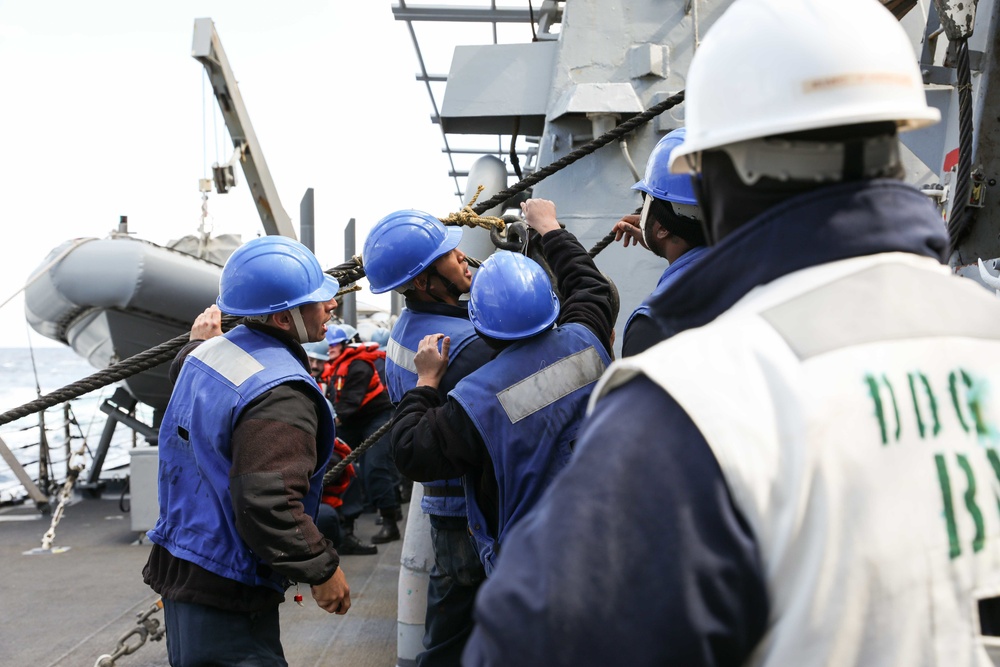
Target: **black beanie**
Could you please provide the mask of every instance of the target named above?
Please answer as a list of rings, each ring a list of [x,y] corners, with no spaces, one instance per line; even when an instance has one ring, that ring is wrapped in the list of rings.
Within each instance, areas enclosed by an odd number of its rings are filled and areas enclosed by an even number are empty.
[[[693,247],[705,245],[706,241],[701,222],[696,219],[679,215],[673,208],[670,202],[663,200],[654,197],[650,209],[650,214],[656,222],[669,232],[683,239]]]

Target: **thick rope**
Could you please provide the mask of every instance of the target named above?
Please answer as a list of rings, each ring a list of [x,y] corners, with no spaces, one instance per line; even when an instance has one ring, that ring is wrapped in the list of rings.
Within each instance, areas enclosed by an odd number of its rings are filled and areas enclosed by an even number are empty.
[[[179,349],[188,341],[190,334],[186,333],[175,338],[112,365],[87,377],[65,386],[19,407],[0,414],[0,425],[7,424],[23,417],[73,399],[110,384],[127,378],[171,360]]]
[[[357,460],[361,454],[371,447],[393,427],[396,419],[390,419],[359,446],[351,450],[353,451],[332,467],[324,474],[323,483],[324,486],[330,485],[336,482],[347,466]]]
[[[325,271],[329,275],[335,278],[342,285],[347,285],[355,283],[365,277],[362,259],[360,256],[354,256],[352,259]]]
[[[185,333],[150,349],[116,363],[91,375],[0,415],[0,426],[34,413],[74,399],[100,388],[127,378],[172,360],[189,339],[189,334]],[[622,123],[600,137],[586,144],[483,202],[469,207],[477,215],[505,202],[512,197],[560,170],[627,134],[683,101],[685,91],[681,91]],[[362,259],[354,256],[351,260],[325,271],[344,285],[353,284],[365,276]],[[223,328],[234,326],[237,319],[223,318]],[[593,256],[608,244],[591,251]],[[360,446],[356,451],[364,451]]]
[[[955,252],[971,231],[973,219],[973,211],[969,204],[971,189],[971,158],[973,138],[973,126],[971,72],[967,39],[961,39],[957,46],[957,65],[959,104],[959,156],[956,175],[956,181],[949,220],[947,225],[950,239],[950,252]]]
[[[150,369],[172,360],[176,354],[190,339],[190,333],[185,333],[121,361],[12,410],[0,414],[0,425],[6,424],[38,411],[72,400],[90,392]],[[231,328],[241,318],[233,317],[224,317],[222,323],[224,329]]]
[[[622,123],[606,133],[545,167],[538,170],[509,188],[503,190],[484,202],[476,204],[473,208],[478,214],[504,203],[512,197],[560,170],[634,130],[664,112],[684,101],[684,91],[680,91],[641,113]]]
[[[598,254],[605,249],[615,241],[616,232],[613,230],[600,240],[588,251],[588,255],[593,259]]]

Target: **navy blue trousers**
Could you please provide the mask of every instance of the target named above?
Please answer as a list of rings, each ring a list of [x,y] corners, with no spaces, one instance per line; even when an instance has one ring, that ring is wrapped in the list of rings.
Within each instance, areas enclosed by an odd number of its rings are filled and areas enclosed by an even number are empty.
[[[473,627],[472,613],[476,594],[480,585],[485,579],[485,572],[468,530],[466,518],[429,515],[435,559],[428,586],[427,614],[425,622],[424,651],[418,655],[416,660],[418,667],[458,667],[461,663],[461,655]]]
[[[366,499],[376,510],[387,510],[399,507],[396,489],[400,481],[400,476],[392,459],[390,437],[387,433],[361,455],[357,461],[360,478],[362,482]],[[393,414],[392,408],[378,413],[361,425],[339,426],[336,434],[354,449],[364,442],[382,426],[392,418]]]
[[[163,598],[168,656],[171,667],[207,667],[211,666],[242,667],[287,667],[281,644],[278,606],[262,612],[249,613],[228,611],[205,605],[172,601]]]

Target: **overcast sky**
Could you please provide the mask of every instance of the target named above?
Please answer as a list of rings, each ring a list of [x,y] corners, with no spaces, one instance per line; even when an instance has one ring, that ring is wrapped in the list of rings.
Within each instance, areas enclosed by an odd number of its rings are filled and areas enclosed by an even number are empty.
[[[292,0],[280,3],[251,0],[146,2],[57,0],[42,2],[0,0],[0,181],[5,238],[0,243],[0,302],[15,293],[56,244],[75,237],[104,237],[127,214],[130,232],[159,244],[197,231],[202,203],[197,184],[213,161],[228,162],[232,147],[201,65],[190,56],[194,18],[213,18],[283,205],[297,227],[300,201],[307,187],[315,188],[316,252],[325,268],[343,261],[343,226],[352,216],[358,219],[358,251],[371,224],[392,210],[413,207],[444,215],[458,206],[438,128],[430,122],[431,106],[423,84],[416,81],[417,61],[406,24],[393,20],[391,0]],[[226,195],[210,194],[208,205],[214,233],[241,233],[245,241],[263,231],[241,171],[239,187]],[[433,47],[436,26],[416,24],[430,73],[446,74],[454,43],[484,43],[491,38],[468,24],[441,26],[440,47]],[[0,347],[27,346],[29,333],[24,321],[23,301],[19,296],[0,309]],[[32,345],[54,344],[31,331]],[[360,299],[382,304],[382,298],[363,293]],[[419,4],[470,4],[438,0]]]

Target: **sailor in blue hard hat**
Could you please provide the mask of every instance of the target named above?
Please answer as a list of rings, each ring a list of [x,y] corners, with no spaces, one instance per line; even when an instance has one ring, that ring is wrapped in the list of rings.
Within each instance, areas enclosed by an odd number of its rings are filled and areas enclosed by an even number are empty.
[[[302,244],[284,237],[269,236],[252,240],[235,251],[221,274],[218,307],[222,312],[245,317],[243,324],[222,335],[192,341],[178,355],[184,360],[159,430],[159,519],[148,535],[153,544],[143,578],[163,598],[170,664],[231,664],[236,655],[259,664],[284,664],[277,609],[291,580],[310,586],[315,603],[329,613],[345,614],[351,605],[350,592],[337,552],[314,523],[327,464],[334,446],[335,428],[330,406],[312,377],[303,344],[324,340],[327,322],[336,306],[337,281],[324,273],[316,257]]]
[[[527,224],[541,235],[542,249],[567,300],[561,305],[546,271],[533,260],[519,253],[497,251],[484,262],[473,280],[469,310],[473,327],[498,353],[494,359],[459,382],[444,398],[437,388],[446,371],[452,341],[442,333],[432,333],[421,340],[413,362],[418,380],[400,401],[392,437],[395,460],[402,473],[418,481],[465,474],[469,529],[488,575],[495,567],[508,531],[525,517],[568,461],[590,392],[610,360],[614,313],[611,285],[576,238],[558,223],[553,202],[533,198],[522,204]]]
[[[669,162],[672,151],[683,142],[686,132],[683,127],[667,133],[655,146],[648,159],[644,177],[632,187],[644,196],[640,214],[625,217],[615,225],[616,240],[622,240],[626,248],[631,243],[641,245],[669,262],[654,290],[631,315],[625,324],[622,345],[622,357],[632,356],[667,338],[672,332],[650,317],[650,303],[669,288],[689,267],[706,253],[708,248],[702,226],[702,213],[695,196],[690,176],[670,173]]]
[[[469,319],[467,295],[473,278],[465,255],[459,247],[463,232],[460,227],[447,227],[430,213],[411,209],[391,212],[375,225],[364,243],[363,258],[367,278],[374,293],[396,291],[405,297],[404,307],[387,340],[385,382],[394,404],[418,382],[413,360],[420,342],[428,333],[444,332],[451,340],[450,364],[438,388],[442,398],[463,378],[490,360],[495,353],[477,334]],[[468,532],[465,492],[461,479],[442,479],[426,482],[420,508],[429,516],[435,559],[428,586],[424,646],[425,650],[416,658],[419,665],[457,665],[473,622],[471,615],[473,600],[485,574]]]

